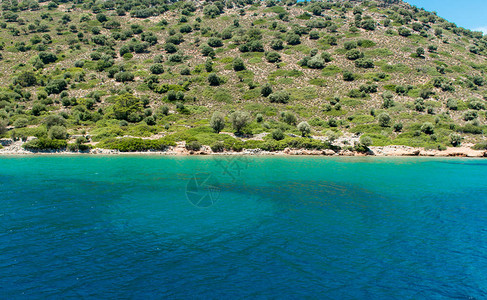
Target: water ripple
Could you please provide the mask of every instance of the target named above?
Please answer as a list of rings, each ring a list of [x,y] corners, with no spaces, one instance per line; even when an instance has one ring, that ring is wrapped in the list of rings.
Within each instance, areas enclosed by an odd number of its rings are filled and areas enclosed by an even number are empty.
[[[206,159],[80,158],[35,157],[27,159],[2,159],[0,181],[0,298],[14,299],[33,298],[125,298],[215,299],[228,298],[245,299],[249,298],[394,299],[487,299],[487,188],[483,161],[447,160],[372,160],[297,158],[255,158],[239,181],[223,177],[219,164]],[[185,197],[186,184],[196,171],[218,175],[220,198],[217,204],[205,209],[194,207]]]

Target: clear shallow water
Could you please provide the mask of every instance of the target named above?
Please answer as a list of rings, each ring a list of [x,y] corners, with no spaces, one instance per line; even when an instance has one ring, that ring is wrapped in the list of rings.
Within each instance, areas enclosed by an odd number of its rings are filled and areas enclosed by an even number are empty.
[[[250,298],[393,299],[486,299],[487,292],[487,160],[406,158],[228,157],[97,157],[88,156],[65,157],[40,156],[36,157],[0,157],[0,299],[55,298],[127,299],[182,298]]]

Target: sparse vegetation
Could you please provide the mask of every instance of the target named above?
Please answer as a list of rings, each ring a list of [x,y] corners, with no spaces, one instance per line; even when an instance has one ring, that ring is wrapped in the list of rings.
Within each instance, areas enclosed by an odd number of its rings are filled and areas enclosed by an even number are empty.
[[[200,6],[188,1],[176,2],[75,2],[69,0],[62,2],[37,3],[9,1],[2,4],[0,43],[0,65],[2,69],[0,96],[0,138],[38,137],[24,145],[26,149],[41,150],[52,149],[87,150],[87,141],[72,142],[77,135],[90,136],[96,146],[125,151],[163,149],[177,141],[184,141],[192,151],[206,144],[217,152],[227,149],[241,149],[252,144],[243,142],[240,135],[253,136],[263,133],[271,134],[272,140],[253,141],[252,146],[280,150],[283,146],[321,148],[309,135],[323,135],[330,130],[363,134],[377,144],[403,144],[416,146],[473,144],[482,145],[486,130],[487,86],[487,36],[456,26],[436,15],[400,1],[375,1],[284,2],[211,2]],[[226,126],[234,130],[238,135],[231,143],[221,137]],[[357,147],[363,150],[372,144],[365,138]],[[150,142],[144,138],[156,135],[168,137]]]

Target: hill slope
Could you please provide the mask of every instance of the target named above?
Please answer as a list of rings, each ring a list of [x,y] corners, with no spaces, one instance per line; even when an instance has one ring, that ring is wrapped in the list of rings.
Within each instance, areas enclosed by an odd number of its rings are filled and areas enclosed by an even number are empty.
[[[326,148],[340,136],[362,134],[360,149],[368,145],[404,145],[437,148],[465,143],[483,143],[483,133],[486,128],[487,70],[487,36],[461,28],[431,13],[398,1],[334,1],[309,3],[288,1],[250,1],[207,2],[119,1],[87,2],[79,1],[3,3],[0,42],[1,53],[0,134],[17,138],[37,135],[44,143],[34,142],[33,148],[65,146],[65,142],[54,143],[49,141],[78,138],[72,149],[89,141],[102,147],[121,148],[120,141],[112,138],[125,136],[157,139],[165,146],[184,140],[195,150],[201,144],[213,146],[216,151],[223,149],[258,148],[273,150],[289,147]],[[132,147],[135,140],[123,139],[127,151],[155,147],[151,145]],[[298,135],[313,136],[312,140],[293,137]]]

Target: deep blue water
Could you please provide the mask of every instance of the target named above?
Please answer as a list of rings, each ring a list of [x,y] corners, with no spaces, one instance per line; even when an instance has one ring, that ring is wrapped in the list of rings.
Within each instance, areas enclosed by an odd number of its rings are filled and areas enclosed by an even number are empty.
[[[33,157],[0,157],[0,299],[84,298],[89,299],[237,299],[257,298],[303,299],[486,299],[487,293],[487,160],[463,159],[395,158],[251,157],[150,157],[37,156]]]

